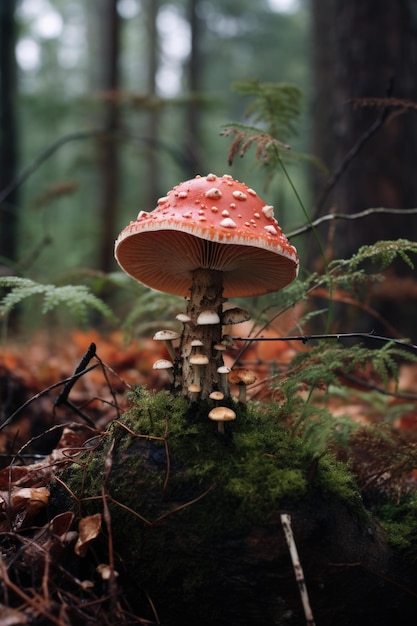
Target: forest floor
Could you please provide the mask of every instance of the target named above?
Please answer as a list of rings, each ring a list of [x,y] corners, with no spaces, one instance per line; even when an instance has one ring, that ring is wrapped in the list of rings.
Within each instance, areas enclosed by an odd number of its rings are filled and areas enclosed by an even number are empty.
[[[73,331],[65,340],[43,334],[26,343],[9,342],[0,352],[0,546],[2,552],[0,594],[0,626],[27,624],[113,624],[116,614],[119,623],[159,624],[156,613],[154,622],[136,615],[114,590],[117,583],[110,563],[97,565],[96,571],[100,582],[83,576],[88,569],[81,564],[94,549],[94,540],[99,536],[101,524],[95,516],[90,516],[74,530],[74,512],[51,505],[51,484],[62,469],[74,462],[80,449],[122,416],[129,403],[125,394],[138,385],[157,390],[167,388],[167,381],[152,369],[153,362],[166,354],[153,340],[139,339],[126,344],[121,333],[102,336],[96,331],[85,332]],[[398,445],[407,445],[413,451],[417,446],[417,365],[403,364],[400,369],[399,382],[391,384],[392,395],[383,396],[384,402],[375,401],[375,385],[365,376],[347,382],[348,394],[326,398],[326,406],[336,416],[343,414],[362,424],[385,422],[387,407],[394,416],[390,433]],[[257,371],[260,383],[253,388],[252,398],[269,401],[272,397],[268,383],[271,363],[288,363],[296,349],[288,344],[276,346],[263,344],[244,356]],[[417,490],[417,466],[412,459],[396,486],[400,498],[401,490],[413,491]],[[363,449],[352,447],[353,465],[360,463]],[[384,476],[384,468],[379,467],[372,475]],[[315,401],[319,404],[325,400],[318,394]],[[392,466],[387,458],[387,470]]]

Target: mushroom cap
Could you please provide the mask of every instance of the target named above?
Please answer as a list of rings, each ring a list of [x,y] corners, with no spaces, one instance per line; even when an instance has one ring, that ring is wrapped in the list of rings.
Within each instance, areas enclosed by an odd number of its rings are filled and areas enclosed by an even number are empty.
[[[234,297],[258,295],[278,290],[286,286],[298,275],[298,258],[295,248],[289,243],[273,216],[273,208],[265,203],[252,189],[228,175],[218,176],[210,174],[204,177],[199,176],[175,186],[166,196],[158,200],[158,206],[151,212],[141,211],[136,220],[131,222],[120,234],[115,245],[115,257],[125,272],[140,282],[156,290],[187,297],[192,281],[192,271],[202,268],[223,272],[224,297]]]
[[[236,413],[231,409],[227,407],[220,406],[214,408],[209,412],[208,416],[210,420],[217,421],[232,421],[236,419]]]
[[[242,323],[246,321],[250,320],[250,314],[246,311],[238,307],[234,307],[232,308],[226,309],[223,313],[222,317],[222,321],[223,325],[232,325]]]
[[[153,369],[158,370],[167,370],[173,368],[173,364],[171,361],[164,359],[159,359],[153,363]]]
[[[220,391],[214,391],[210,393],[209,398],[216,401],[219,401],[224,399],[224,394]]]
[[[214,311],[208,310],[204,310],[199,314],[197,319],[196,322],[197,325],[210,325],[219,324],[220,322],[220,318],[218,314]]]
[[[172,330],[161,330],[156,332],[153,337],[154,340],[161,341],[161,340],[168,341],[174,340],[180,338],[181,335],[177,332]]]
[[[196,355],[192,355],[189,359],[189,362],[193,365],[206,365],[209,363],[209,359],[206,355],[200,354],[194,354]]]
[[[228,375],[228,379],[229,383],[234,384],[239,384],[250,385],[256,382],[257,378],[253,371],[243,368],[235,368],[230,371]]]

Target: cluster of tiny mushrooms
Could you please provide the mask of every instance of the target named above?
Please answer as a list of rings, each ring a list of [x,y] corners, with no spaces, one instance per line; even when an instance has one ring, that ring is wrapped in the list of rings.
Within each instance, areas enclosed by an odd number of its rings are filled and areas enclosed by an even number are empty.
[[[245,402],[246,386],[255,382],[254,374],[243,368],[229,368],[224,365],[223,353],[230,346],[231,336],[223,333],[223,328],[248,320],[248,313],[238,307],[227,307],[226,298],[255,296],[279,290],[291,283],[297,276],[299,263],[296,250],[282,232],[274,216],[273,207],[266,204],[253,189],[227,175],[219,176],[208,174],[178,184],[157,202],[157,206],[152,212],[140,211],[136,220],[131,222],[120,234],[115,243],[115,257],[122,269],[136,280],[156,290],[185,297],[188,301],[186,312],[177,315],[178,324],[182,324],[182,332],[162,330],[155,334],[154,339],[165,341],[171,360],[159,359],[153,368],[166,370],[169,374],[173,393],[186,397],[192,402],[205,400],[213,405],[207,417],[218,422],[219,432],[224,432],[224,421],[235,420],[235,412],[221,403],[230,398],[229,384],[237,384],[239,389],[238,402]]]

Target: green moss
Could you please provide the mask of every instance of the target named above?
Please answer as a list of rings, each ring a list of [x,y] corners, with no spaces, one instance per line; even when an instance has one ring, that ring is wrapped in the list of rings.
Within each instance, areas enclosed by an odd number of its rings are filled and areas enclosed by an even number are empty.
[[[162,597],[166,588],[178,588],[179,594],[207,594],[206,582],[215,578],[219,555],[215,556],[216,546],[223,545],[231,536],[235,542],[257,525],[262,525],[277,517],[277,512],[318,491],[360,513],[363,509],[359,492],[347,467],[326,454],[316,459],[301,437],[295,437],[283,422],[277,406],[251,405],[247,408],[233,404],[238,419],[225,426],[225,435],[218,434],[216,425],[207,418],[208,406],[191,404],[164,391],[154,395],[140,388],[130,395],[131,407],[119,422],[113,423],[95,451],[87,453],[81,464],[72,468],[63,479],[80,500],[76,508],[82,515],[102,510],[101,498],[106,458],[113,440],[112,468],[105,485],[108,494],[115,548],[122,553],[124,564],[135,573],[136,584],[152,590],[156,597]],[[207,555],[196,564],[195,553]]]
[[[390,544],[401,552],[412,562],[417,562],[417,494],[413,493],[402,498],[400,503],[394,500],[386,502],[376,508],[374,512],[375,516],[387,533]]]
[[[218,435],[216,425],[207,419],[208,407],[191,404],[166,392],[153,394],[139,388],[130,395],[131,407],[124,415],[121,423],[114,423],[95,452],[89,453],[81,466],[71,471],[71,488],[84,498],[101,494],[104,463],[110,443],[115,439],[113,469],[107,486],[114,500],[120,498],[129,506],[140,505],[142,515],[159,513],[154,506],[148,507],[146,495],[150,489],[165,489],[161,497],[161,510],[164,514],[163,501],[169,498],[180,498],[181,491],[195,495],[213,487],[211,497],[215,498],[224,516],[231,503],[242,512],[239,524],[252,524],[286,501],[303,497],[313,483],[326,494],[344,500],[352,509],[361,510],[361,498],[352,475],[345,465],[327,454],[320,457],[315,473],[311,476],[311,468],[315,460],[301,438],[292,436],[289,430],[281,422],[275,406],[268,407],[252,405],[247,408],[236,406],[237,420],[227,425],[225,435]],[[132,493],[125,489],[129,485],[135,488]],[[147,485],[143,492],[137,487]]]

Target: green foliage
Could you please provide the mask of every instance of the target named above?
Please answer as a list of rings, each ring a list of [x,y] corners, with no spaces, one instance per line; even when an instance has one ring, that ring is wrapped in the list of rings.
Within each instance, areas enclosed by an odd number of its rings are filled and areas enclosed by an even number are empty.
[[[376,507],[374,513],[381,525],[387,533],[391,545],[406,555],[412,562],[417,563],[417,494],[414,493],[403,498],[401,502],[387,501]]]
[[[167,392],[153,394],[142,388],[138,388],[128,395],[132,405],[119,422],[114,423],[103,441],[104,446],[88,457],[85,469],[74,468],[72,479],[83,485],[81,497],[88,498],[99,493],[102,477],[98,467],[104,462],[111,438],[115,440],[115,464],[122,463],[125,480],[121,483],[116,472],[114,481],[108,484],[110,494],[149,519],[158,517],[165,509],[159,497],[155,500],[149,496],[151,490],[164,491],[164,501],[181,498],[180,493],[187,493],[190,499],[213,486],[214,490],[210,497],[214,501],[209,513],[204,507],[204,517],[200,521],[204,532],[222,533],[228,517],[228,529],[232,523],[240,529],[265,520],[281,504],[302,498],[313,488],[342,501],[358,513],[362,511],[361,499],[353,478],[346,466],[337,462],[325,453],[315,459],[304,438],[293,436],[276,405],[264,406],[251,405],[247,411],[236,405],[237,419],[224,435],[218,435],[216,426],[207,418],[208,406],[198,407]],[[135,478],[136,484],[143,484],[141,491],[129,492],[128,475]],[[316,464],[319,469],[310,476],[312,463]],[[199,515],[199,507],[190,510],[190,515]]]
[[[256,80],[249,80],[234,83],[231,87],[241,95],[252,97],[253,100],[246,111],[246,117],[252,120],[253,125],[261,124],[270,136],[285,143],[295,133],[298,120],[301,112],[302,92],[297,86],[287,83],[260,82]]]
[[[0,287],[8,292],[0,299],[0,318],[7,319],[8,315],[21,303],[31,296],[39,295],[43,297],[41,309],[43,315],[59,306],[64,306],[74,315],[78,322],[86,323],[89,309],[95,311],[108,318],[114,318],[113,314],[107,305],[88,290],[86,286],[82,285],[73,285],[57,286],[50,284],[41,284],[26,278],[12,276],[0,278]]]
[[[375,243],[376,244],[362,246],[350,259],[333,261],[329,265],[330,270],[336,269],[338,271],[344,269],[346,273],[356,278],[363,278],[364,269],[358,269],[362,265],[369,262],[377,266],[379,270],[384,270],[398,258],[402,260],[412,269],[414,269],[414,265],[409,253],[417,254],[417,243],[406,239],[398,239],[396,240],[382,240]]]
[[[224,125],[221,135],[233,138],[229,151],[228,160],[231,165],[238,154],[242,158],[251,146],[255,146],[255,155],[257,160],[270,166],[270,174],[282,166],[282,159],[308,160],[318,165],[318,161],[309,155],[291,152],[287,141],[294,136],[301,111],[302,92],[297,86],[287,83],[260,82],[255,79],[233,84],[234,89],[244,96],[249,96],[254,99],[245,112],[250,124],[234,122]]]

